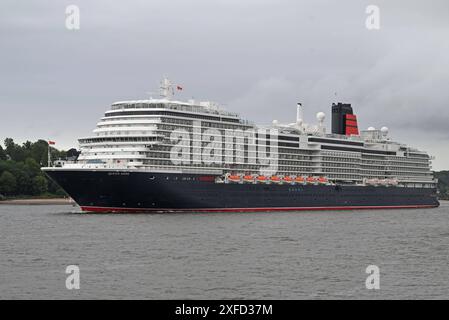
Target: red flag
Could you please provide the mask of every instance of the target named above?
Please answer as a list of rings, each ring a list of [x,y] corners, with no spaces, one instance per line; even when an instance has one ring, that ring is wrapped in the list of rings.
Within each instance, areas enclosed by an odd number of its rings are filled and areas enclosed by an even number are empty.
[[[177,90],[178,90],[182,91],[183,89],[181,86],[177,85]]]
[[[55,145],[55,142],[53,141],[48,141],[48,144],[51,145]]]

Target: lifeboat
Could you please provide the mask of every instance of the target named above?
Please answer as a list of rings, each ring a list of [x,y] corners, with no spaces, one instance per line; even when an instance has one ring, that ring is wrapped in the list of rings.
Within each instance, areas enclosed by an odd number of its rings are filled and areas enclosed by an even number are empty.
[[[239,182],[241,181],[241,177],[238,175],[230,175],[227,177],[228,181],[233,182]]]
[[[311,176],[307,177],[306,182],[310,184],[314,184],[316,181],[317,180],[313,177],[309,177]]]
[[[294,181],[297,183],[301,183],[301,184],[305,182],[304,178],[301,176],[297,176]]]
[[[288,176],[284,176],[282,179],[283,182],[288,183],[293,183],[293,181],[292,177]]]
[[[253,183],[254,181],[254,177],[251,175],[247,175],[243,176],[243,181],[247,183]]]
[[[281,182],[281,178],[278,176],[273,176],[275,175],[271,176],[270,181],[273,183],[279,183]]]
[[[323,177],[319,177],[318,180],[319,183],[322,184],[326,184],[328,182],[327,178]]]
[[[398,185],[398,183],[397,179],[390,179],[390,184],[394,186]]]
[[[267,178],[266,176],[260,175],[262,176],[257,176],[256,181],[260,183],[266,183],[268,179]]]

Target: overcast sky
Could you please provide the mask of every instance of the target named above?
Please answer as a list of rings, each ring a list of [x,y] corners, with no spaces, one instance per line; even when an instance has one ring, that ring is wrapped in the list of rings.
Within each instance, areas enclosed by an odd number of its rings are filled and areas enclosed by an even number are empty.
[[[56,140],[58,148],[77,147],[77,137],[89,135],[101,116],[113,101],[148,98],[147,92],[156,90],[163,74],[184,87],[179,99],[213,100],[257,123],[269,123],[274,119],[284,122],[294,122],[296,101],[304,102],[306,121],[314,123],[317,111],[324,111],[329,116],[331,103],[337,101],[352,103],[362,128],[388,126],[392,138],[428,151],[435,156],[434,170],[449,169],[449,1],[349,1],[215,0],[114,1],[107,0],[69,1],[40,0],[32,1],[2,0],[0,7],[0,139],[11,137],[19,142],[41,138]],[[65,28],[65,9],[70,3],[80,7],[80,29],[75,31]],[[380,30],[369,30],[365,27],[366,7],[372,3],[380,8]]]

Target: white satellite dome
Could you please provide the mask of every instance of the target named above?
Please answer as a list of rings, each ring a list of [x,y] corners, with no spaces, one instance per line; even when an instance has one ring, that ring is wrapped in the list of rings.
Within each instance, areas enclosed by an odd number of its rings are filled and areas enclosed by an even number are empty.
[[[316,115],[317,120],[320,122],[324,121],[325,117],[325,113],[323,112],[318,112]]]
[[[369,128],[366,130],[371,131],[377,130],[373,127],[367,127]]]
[[[387,135],[389,130],[388,127],[385,126],[381,128],[381,131],[383,135]]]
[[[279,124],[278,120],[273,120],[272,123],[275,127],[276,126]]]

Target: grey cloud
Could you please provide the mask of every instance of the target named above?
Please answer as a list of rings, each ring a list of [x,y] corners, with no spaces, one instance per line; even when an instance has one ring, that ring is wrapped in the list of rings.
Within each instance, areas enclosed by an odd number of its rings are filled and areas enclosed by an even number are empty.
[[[235,1],[142,1],[134,0],[126,3],[106,1],[59,1],[43,0],[26,3],[8,0],[0,3],[0,137],[11,136],[17,139],[54,138],[62,148],[76,145],[76,137],[89,135],[98,119],[112,101],[147,97],[146,92],[155,90],[162,75],[167,75],[185,87],[180,98],[210,99],[223,103],[226,108],[261,123],[268,123],[275,119],[286,122],[294,120],[296,101],[305,102],[307,120],[313,122],[317,111],[329,112],[330,104],[335,100],[351,102],[356,109],[362,127],[388,125],[395,138],[428,150],[436,156],[435,168],[447,168],[449,153],[446,149],[449,137],[446,123],[449,118],[449,94],[446,88],[449,78],[449,39],[448,1],[375,1],[381,11],[381,30],[369,32],[365,27],[365,9],[372,1]],[[78,4],[81,11],[81,30],[72,33],[64,28],[64,11],[67,4]]]

